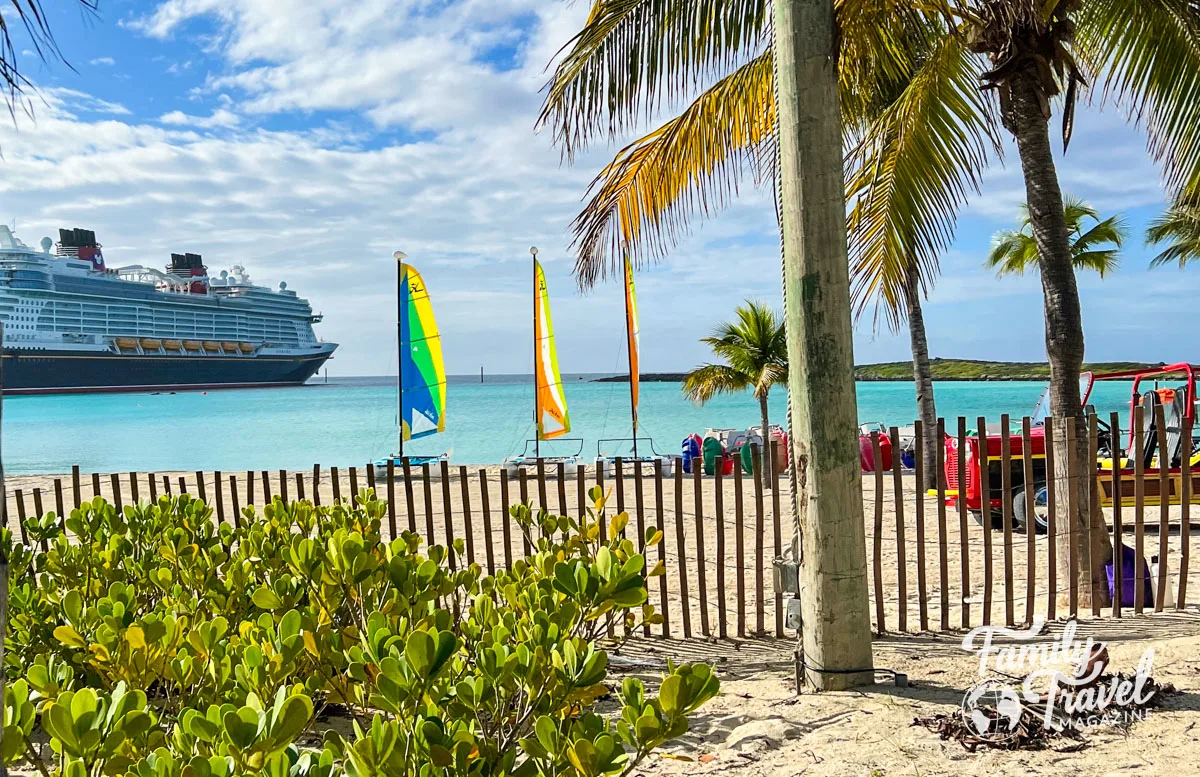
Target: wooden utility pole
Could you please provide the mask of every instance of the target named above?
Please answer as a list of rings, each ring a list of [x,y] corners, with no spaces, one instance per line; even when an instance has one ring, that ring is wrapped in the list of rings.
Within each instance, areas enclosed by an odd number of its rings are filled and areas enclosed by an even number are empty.
[[[845,211],[842,140],[834,28],[834,0],[774,0],[776,82],[779,123],[780,186],[790,395],[793,413],[793,461],[799,485],[796,524],[800,537],[801,646],[807,684],[819,690],[837,690],[873,682],[873,670],[853,361],[853,347]]]

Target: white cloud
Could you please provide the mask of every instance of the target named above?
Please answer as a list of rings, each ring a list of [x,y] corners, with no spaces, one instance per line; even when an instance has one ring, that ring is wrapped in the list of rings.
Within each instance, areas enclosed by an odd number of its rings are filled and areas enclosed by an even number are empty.
[[[93,66],[111,66],[115,65],[115,59],[108,56],[95,58],[90,60],[89,64]]]
[[[159,122],[166,125],[195,127],[204,129],[213,128],[237,128],[241,123],[240,117],[231,111],[222,108],[215,111],[208,117],[190,115],[178,110],[170,112],[159,117]]]

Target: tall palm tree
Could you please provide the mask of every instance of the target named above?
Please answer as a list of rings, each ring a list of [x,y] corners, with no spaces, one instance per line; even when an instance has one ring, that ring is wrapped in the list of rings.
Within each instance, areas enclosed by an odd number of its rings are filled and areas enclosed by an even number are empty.
[[[736,321],[719,324],[712,336],[701,339],[724,364],[703,364],[687,374],[682,385],[682,392],[694,401],[704,403],[719,394],[738,393],[751,390],[759,402],[764,441],[764,483],[772,483],[773,463],[769,454],[769,395],[773,386],[786,383],[788,375],[787,360],[787,346],[784,323],[769,306],[747,299],[745,303],[735,309]]]
[[[1162,214],[1153,220],[1148,227],[1146,237],[1147,245],[1157,245],[1166,244],[1165,248],[1151,260],[1151,266],[1156,267],[1171,264],[1177,264],[1182,268],[1200,259],[1200,203],[1193,198],[1181,198]]]
[[[1200,172],[1200,32],[1200,8],[1183,0],[835,0],[838,49],[828,53],[838,72],[842,125],[852,154],[846,164],[851,183],[862,172],[865,188],[850,191],[865,204],[851,238],[850,260],[857,287],[890,304],[916,296],[905,291],[929,282],[939,252],[951,238],[955,213],[991,156],[986,133],[999,123],[1016,141],[1041,268],[1053,413],[1080,418],[1079,376],[1084,346],[1078,293],[1049,132],[1052,98],[1061,95],[1063,143],[1069,142],[1077,99],[1092,87],[1148,131],[1152,155],[1162,164],[1168,188],[1176,193]],[[590,198],[575,224],[578,277],[585,286],[617,270],[625,251],[639,264],[662,256],[688,231],[689,221],[724,207],[748,170],[765,182],[774,181],[777,145],[769,0],[595,0],[584,28],[569,42],[550,82],[542,118],[569,159],[593,140],[612,140],[660,116],[681,95],[708,87],[678,115],[622,150],[594,181]],[[1088,515],[1090,494],[1080,493],[1072,526],[1093,532],[1102,553],[1078,566],[1085,595],[1112,549],[1106,534]],[[909,267],[919,264],[921,284],[912,284]],[[1061,435],[1059,462],[1066,466],[1066,436]],[[980,83],[995,100],[981,98],[972,85]],[[937,116],[935,121],[917,122],[922,110]],[[888,91],[907,82],[898,100]]]
[[[1065,200],[1065,219],[1070,239],[1072,262],[1075,269],[1095,271],[1102,278],[1119,264],[1119,251],[1128,236],[1128,226],[1119,214],[1101,220],[1097,210],[1082,200],[1068,195]],[[1039,267],[1039,255],[1037,243],[1031,233],[1032,229],[1028,207],[1023,205],[1021,209],[1020,227],[1016,230],[1001,230],[994,235],[992,248],[985,262],[985,266],[996,271],[998,276],[1021,275],[1029,269]]]

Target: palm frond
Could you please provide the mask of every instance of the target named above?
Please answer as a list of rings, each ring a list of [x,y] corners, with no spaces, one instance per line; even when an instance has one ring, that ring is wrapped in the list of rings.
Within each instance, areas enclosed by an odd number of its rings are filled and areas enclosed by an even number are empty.
[[[638,268],[646,261],[661,258],[687,233],[690,219],[720,210],[736,192],[746,166],[762,160],[758,152],[772,136],[775,122],[772,59],[769,50],[712,86],[676,118],[622,150],[593,181],[585,207],[572,224],[578,283],[586,289],[612,273],[620,275],[625,254]]]
[[[1080,9],[1075,40],[1079,56],[1098,77],[1105,96],[1111,97],[1126,110],[1131,120],[1146,126],[1151,153],[1163,166],[1168,189],[1177,194],[1200,172],[1200,14],[1194,0],[1088,0]]]
[[[668,97],[691,93],[707,81],[730,72],[750,52],[761,50],[769,33],[769,2],[765,0],[595,0],[585,26],[563,49],[564,53],[547,86],[547,96],[537,125],[552,127],[554,142],[562,147],[568,158],[596,137],[616,138],[642,121],[650,120]]]
[[[12,15],[0,13],[0,87],[4,92],[4,99],[10,113],[14,113],[16,104],[32,84],[21,71],[18,62],[18,51],[11,39],[10,26],[14,19],[19,20],[25,32],[24,45],[32,49],[39,60],[53,59],[62,61],[73,70],[69,62],[65,61],[54,36],[41,0],[8,0],[7,4],[13,11]],[[98,0],[74,0],[85,13],[94,13],[98,6]]]
[[[860,316],[873,301],[877,323],[882,314],[892,328],[898,327],[905,313],[908,266],[918,264],[924,283],[938,270],[937,256],[952,243],[957,211],[972,191],[976,191],[990,158],[1001,154],[998,124],[989,103],[981,96],[976,80],[981,61],[965,49],[961,38],[930,29],[926,52],[908,84],[882,113],[864,126],[861,139],[847,156],[847,198],[853,204],[848,218],[849,252],[856,314]]]
[[[1103,220],[1099,220],[1091,229],[1075,238],[1071,251],[1078,257],[1079,254],[1092,250],[1095,246],[1111,244],[1118,248],[1122,247],[1129,233],[1129,229],[1127,223],[1123,217],[1118,214]]]
[[[1177,204],[1150,222],[1147,230],[1146,241],[1148,245],[1168,244],[1166,248],[1151,260],[1151,266],[1156,267],[1171,264],[1177,264],[1182,268],[1191,262],[1200,261],[1200,206]]]
[[[1102,279],[1119,265],[1119,251],[1115,249],[1085,251],[1075,254],[1072,259],[1072,263],[1076,270],[1089,270],[1097,272]]]
[[[1008,275],[1022,275],[1031,266],[1037,266],[1038,254],[1036,244],[1032,237],[1023,231],[1006,230],[996,233],[993,239],[992,247],[985,261],[985,267],[994,270],[999,278]]]
[[[683,393],[696,402],[705,403],[718,394],[737,393],[744,391],[752,386],[749,376],[727,365],[708,364],[696,368],[685,376],[682,387]]]

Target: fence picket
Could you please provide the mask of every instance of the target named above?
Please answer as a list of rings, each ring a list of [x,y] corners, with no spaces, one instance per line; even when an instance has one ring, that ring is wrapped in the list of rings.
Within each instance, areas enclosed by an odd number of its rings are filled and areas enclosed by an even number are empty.
[[[669,577],[665,571],[665,548],[666,544],[663,493],[662,466],[662,460],[656,458],[654,462],[655,502],[657,527],[662,536],[657,545],[658,561],[664,565],[664,573],[659,576],[660,608],[660,613],[663,619],[662,626],[662,636],[670,638],[669,605],[667,582]]]
[[[1035,517],[1036,495],[1034,467],[1034,460],[1032,450],[1032,419],[1026,415],[1022,418],[1021,431],[1021,441],[1023,456],[1023,491],[1026,522],[1025,528],[1026,538],[1026,595],[1024,621],[1032,624],[1035,615],[1036,563],[1036,521]]]
[[[903,489],[901,447],[898,428],[894,426],[889,429],[892,455],[893,492],[895,516],[895,535],[897,559],[898,615],[898,631],[903,632],[907,631],[907,572],[904,503],[904,493]]]
[[[634,467],[635,495],[636,522],[638,534],[636,545],[648,556],[648,550],[645,546],[646,538],[642,465],[641,461],[635,460]],[[650,636],[650,625],[646,622],[643,626],[643,636]],[[562,479],[560,471],[559,481],[561,485]],[[649,598],[649,591],[646,592]]]
[[[111,487],[113,494],[113,505],[119,515],[123,509],[123,504],[121,492],[120,479],[119,474],[113,473],[110,475]],[[39,514],[41,512],[39,507]]]
[[[435,534],[434,523],[432,489],[431,473],[429,464],[426,462],[421,465],[422,490],[424,499],[425,527],[425,542],[430,545],[434,544],[434,538]]]
[[[304,479],[302,472],[295,472],[294,476],[296,484],[296,495],[298,501],[304,501],[306,498],[306,492]]]
[[[459,473],[461,496],[464,519],[464,536],[467,565],[475,564],[475,553],[474,536],[468,470],[466,466],[460,466]]]
[[[986,419],[981,416],[977,418],[977,431],[978,441],[977,460],[981,499],[981,524],[983,531],[984,563],[983,604],[982,621],[983,625],[991,625],[993,574],[993,562],[992,533],[993,529],[992,506],[992,495],[988,446],[989,442],[986,426]]]
[[[765,525],[763,459],[762,450],[756,443],[751,443],[751,456],[755,493],[755,584],[756,636],[762,636],[765,632],[765,582],[764,578],[765,544],[766,529]]]
[[[395,457],[389,455],[386,461],[385,474],[386,480],[385,487],[389,532],[390,539],[395,540],[399,535],[396,512],[395,495]],[[408,474],[408,459],[404,457],[403,462],[406,474]],[[429,474],[426,467],[426,476]],[[373,465],[369,471],[373,471]],[[406,485],[408,480],[406,476]]]
[[[1161,403],[1157,403],[1154,410],[1158,444],[1159,494],[1160,509],[1158,563],[1154,602],[1154,612],[1162,612],[1167,586],[1170,495],[1170,462],[1167,457],[1168,453],[1167,434],[1164,409]]]
[[[80,469],[78,465],[72,465],[72,482],[73,504],[73,508],[79,508],[81,505]]]
[[[1192,440],[1193,426],[1193,419],[1185,417],[1182,421],[1181,437],[1185,442],[1184,454],[1181,458],[1181,520],[1180,535],[1181,551],[1178,590],[1176,598],[1176,608],[1180,611],[1184,610],[1186,603],[1187,585],[1189,570],[1190,546],[1190,504],[1192,497],[1192,478],[1190,460],[1190,453],[1187,449],[1187,441]]]
[[[1133,596],[1134,606],[1134,613],[1139,615],[1143,613],[1144,587],[1144,490],[1145,483],[1144,462],[1145,441],[1144,436],[1144,408],[1140,403],[1135,406],[1132,419],[1134,435],[1133,455],[1134,459],[1134,513],[1135,541],[1134,592]]]
[[[937,458],[936,469],[937,509],[939,560],[939,592],[940,618],[939,623],[941,631],[948,631],[950,622],[949,603],[948,532],[946,502],[946,435],[944,418],[938,417],[936,427],[937,438],[943,449]]]
[[[417,529],[415,503],[413,490],[411,462],[408,457],[402,457],[402,470],[404,481],[405,502],[407,514],[406,520],[409,532],[413,533],[417,533]]]
[[[321,467],[319,463],[315,463],[313,467],[312,478],[312,501],[315,506],[321,506],[321,501],[320,495]],[[331,476],[336,478],[336,468],[331,468]],[[336,486],[334,490],[336,493]]]
[[[506,568],[512,570],[512,563],[511,526],[510,528],[511,517],[508,509],[510,504],[509,495],[509,481],[507,469],[501,469],[499,475],[501,496],[500,517],[502,529],[503,549]]]
[[[965,417],[959,416],[956,440],[956,466],[957,480],[956,499],[959,521],[960,567],[961,585],[960,608],[960,624],[963,629],[970,627],[970,608],[969,601],[971,594],[970,558],[968,540],[968,509],[966,489],[969,476],[967,469],[967,439],[966,434],[967,422]]]
[[[218,523],[224,523],[225,512],[224,503],[224,491],[223,472],[219,471],[214,471],[213,480],[215,501],[216,515]],[[136,492],[133,496],[134,501],[137,501]],[[131,484],[137,482],[131,479]]]
[[[233,514],[233,524],[235,528],[240,528],[241,522],[241,518],[236,475],[230,474],[229,479],[230,495]]]
[[[734,473],[735,495],[735,551],[737,610],[737,636],[743,639],[746,635],[745,556],[744,533],[743,518],[744,514],[742,469],[735,460],[733,469]],[[723,466],[722,461],[717,459],[716,466]],[[693,473],[699,468],[693,463]]]
[[[779,441],[772,438],[770,455],[772,486],[772,493],[771,502],[774,548],[774,554],[776,558],[781,557],[783,552],[782,540],[781,509],[779,491],[780,483],[778,462],[779,458]],[[774,598],[776,635],[780,637],[784,636],[784,624],[783,599],[781,594],[776,593]]]
[[[1078,439],[1078,425],[1076,416],[1066,418],[1067,460],[1067,494],[1068,498],[1067,513],[1068,518],[1069,584],[1069,617],[1078,618],[1078,572],[1080,560],[1079,555],[1079,533],[1077,523],[1078,507],[1078,491],[1074,481],[1079,475],[1079,463],[1076,450]]]
[[[1045,420],[1044,431],[1047,478],[1047,560],[1048,580],[1047,620],[1054,620],[1056,612],[1057,588],[1057,534],[1056,483],[1057,479],[1054,449],[1055,445],[1055,420],[1051,417]]]
[[[284,503],[290,502],[288,488],[288,474],[286,470],[280,469],[278,473],[279,483],[279,496]]]
[[[1091,411],[1088,415],[1088,457],[1085,464],[1088,489],[1088,518],[1089,524],[1086,568],[1092,570],[1094,560],[1100,555],[1099,534],[1090,530],[1091,526],[1105,526],[1103,511],[1099,501],[1100,497],[1099,482],[1099,470],[1096,464],[1098,457],[1098,417]],[[1101,613],[1101,594],[1098,581],[1095,575],[1091,574],[1090,594],[1092,615],[1098,617]]]
[[[443,459],[439,462],[442,491],[443,515],[446,537],[445,537],[450,569],[454,572],[457,568],[456,551],[454,547],[454,528],[452,502],[451,496],[449,467],[447,459]]]
[[[134,504],[140,501],[138,485],[138,480],[135,472],[129,472],[128,476],[131,498]],[[61,513],[61,502],[60,504],[60,515]]]
[[[701,632],[706,637],[711,636],[708,602],[707,577],[707,563],[705,550],[703,516],[703,494],[701,472],[699,468],[693,467],[693,499],[695,518],[697,562],[697,586],[699,597],[700,610]]]
[[[1123,580],[1124,576],[1123,571],[1118,574],[1116,570],[1123,570],[1123,539],[1122,502],[1122,465],[1120,453],[1120,414],[1113,411],[1110,415],[1110,447],[1112,451],[1111,483],[1112,495],[1113,553],[1114,563],[1112,611],[1115,618],[1122,618]]]
[[[919,627],[921,631],[927,631],[929,627],[928,620],[926,561],[925,503],[924,494],[925,485],[924,460],[924,429],[921,421],[917,419],[914,423],[914,471],[915,493],[915,528],[918,542],[916,547]]]
[[[874,489],[873,560],[873,576],[876,611],[876,631],[881,635],[886,633],[885,605],[882,575],[882,540],[885,484],[880,439],[878,431],[871,431],[871,442],[873,455]]]
[[[197,485],[197,492],[198,496],[201,501],[208,502],[207,495],[206,485],[203,471],[195,471],[195,477]]]
[[[483,539],[485,550],[485,558],[489,575],[494,575],[496,571],[494,553],[492,523],[492,516],[490,506],[489,484],[486,470],[480,469],[479,474],[481,501],[481,511],[483,522],[484,535]]]
[[[691,638],[691,624],[685,542],[683,503],[683,472],[682,467],[677,467],[674,471],[675,501],[675,525],[678,565],[679,585],[684,638]]]

